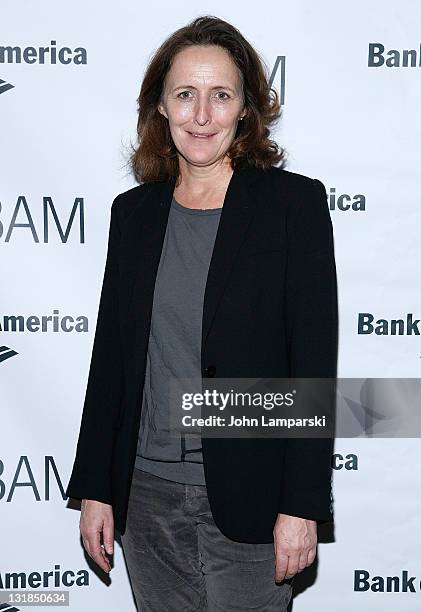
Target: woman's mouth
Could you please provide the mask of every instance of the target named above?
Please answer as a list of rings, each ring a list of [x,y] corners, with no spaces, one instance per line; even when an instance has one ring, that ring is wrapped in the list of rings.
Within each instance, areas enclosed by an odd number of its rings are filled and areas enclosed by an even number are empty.
[[[211,138],[211,137],[215,135],[215,133],[208,134],[204,134],[198,133],[188,132],[188,134],[194,138],[200,140],[198,139],[207,140]]]

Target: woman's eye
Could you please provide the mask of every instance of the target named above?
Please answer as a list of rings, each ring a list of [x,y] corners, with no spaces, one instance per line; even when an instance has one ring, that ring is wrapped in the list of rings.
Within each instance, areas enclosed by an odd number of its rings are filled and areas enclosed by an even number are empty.
[[[229,95],[225,92],[223,92],[221,91],[216,94],[218,100],[224,100],[229,99]],[[178,97],[181,99],[188,99],[188,95],[192,92],[187,91],[183,91],[178,94]],[[225,97],[220,97],[221,95]],[[187,94],[187,95],[183,95],[186,94]]]

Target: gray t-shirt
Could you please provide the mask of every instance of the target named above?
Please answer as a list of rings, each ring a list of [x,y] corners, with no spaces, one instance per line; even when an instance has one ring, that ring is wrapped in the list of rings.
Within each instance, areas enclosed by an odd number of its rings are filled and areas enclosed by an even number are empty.
[[[142,403],[142,409],[135,467],[166,479],[189,484],[205,485],[200,435],[175,433],[170,431],[169,402],[170,378],[201,378],[201,336],[204,290],[222,208],[212,209],[191,209],[181,205],[173,198],[171,204],[155,286]]]

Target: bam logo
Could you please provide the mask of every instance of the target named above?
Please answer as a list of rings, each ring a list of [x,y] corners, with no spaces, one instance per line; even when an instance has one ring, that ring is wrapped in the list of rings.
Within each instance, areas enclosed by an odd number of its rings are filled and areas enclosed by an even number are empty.
[[[24,496],[25,500],[32,499],[37,502],[46,501],[50,501],[52,490],[52,481],[55,482],[59,490],[59,495],[63,501],[67,499],[60,475],[53,456],[45,456],[43,464],[43,476],[37,481],[34,475],[34,472],[27,456],[21,456],[15,469],[13,474],[11,474],[12,466],[7,471],[3,462],[0,458],[0,500],[9,503],[13,501],[18,489],[24,488],[28,493],[20,493],[20,500]],[[0,589],[5,587],[0,585]],[[8,478],[9,474],[12,477]]]
[[[278,72],[280,73],[280,85],[279,89],[280,95],[280,103],[283,107],[285,100],[285,76],[286,56],[277,56],[271,75],[269,79],[269,87],[272,88],[274,82]]]
[[[31,213],[31,209],[24,195],[20,195],[17,199],[11,218],[6,221],[0,220],[0,239],[5,232],[4,241],[8,243],[20,227],[19,233],[23,230],[31,235],[33,242],[40,243],[39,233],[44,244],[49,242],[50,225],[55,228],[62,243],[67,243],[72,228],[75,227],[76,241],[83,243],[85,242],[84,219],[84,197],[76,197],[75,199],[67,221],[60,219],[52,198],[48,196],[42,197],[42,225],[38,230],[38,232]],[[17,222],[18,217],[23,217],[23,222]],[[0,201],[0,213],[2,213],[2,206]]]

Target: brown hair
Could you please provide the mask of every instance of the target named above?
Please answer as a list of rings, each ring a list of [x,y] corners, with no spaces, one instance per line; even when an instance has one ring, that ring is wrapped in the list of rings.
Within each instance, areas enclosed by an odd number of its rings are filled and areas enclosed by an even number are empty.
[[[247,112],[243,120],[238,123],[236,135],[227,153],[231,160],[232,169],[248,164],[265,169],[277,164],[285,158],[285,150],[269,138],[271,126],[279,120],[282,112],[278,95],[275,89],[269,88],[266,65],[258,53],[234,26],[223,20],[213,16],[206,15],[196,18],[187,25],[174,32],[157,50],[149,62],[138,97],[137,146],[132,148],[129,161],[132,171],[139,182],[162,181],[174,176],[179,178],[179,166],[177,152],[171,136],[167,119],[157,110],[163,90],[165,78],[177,53],[187,47],[194,45],[217,45],[227,50],[240,72],[243,84],[244,102]]]

